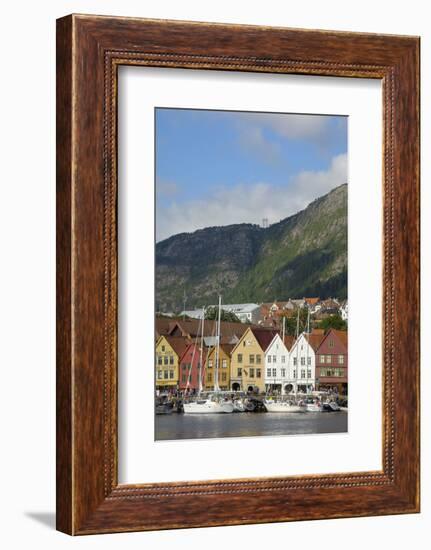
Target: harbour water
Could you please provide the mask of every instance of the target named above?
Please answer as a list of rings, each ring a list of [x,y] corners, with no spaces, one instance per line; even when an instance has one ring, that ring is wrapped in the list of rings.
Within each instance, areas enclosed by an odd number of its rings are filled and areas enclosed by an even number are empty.
[[[185,414],[155,415],[155,440],[193,439],[234,437],[274,436],[306,434],[341,433],[347,432],[347,412],[341,411],[330,413],[312,412],[302,413],[250,413],[228,414]]]

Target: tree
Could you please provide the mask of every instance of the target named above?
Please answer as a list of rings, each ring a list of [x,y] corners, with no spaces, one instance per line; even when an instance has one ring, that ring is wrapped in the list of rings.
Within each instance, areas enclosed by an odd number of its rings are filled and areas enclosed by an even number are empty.
[[[280,329],[283,325],[283,316],[285,319],[285,335],[296,336],[297,330],[298,311],[296,311],[294,315],[283,312],[280,315]],[[308,330],[308,312],[307,308],[299,308],[299,335],[303,332]],[[312,321],[310,317],[310,330],[312,326]]]
[[[339,314],[335,314],[323,319],[319,325],[320,328],[324,329],[325,333],[331,329],[342,330],[347,331],[347,323]]]
[[[241,322],[239,318],[232,312],[227,311],[222,308],[221,309],[220,317],[221,321],[234,322]],[[208,307],[205,311],[205,320],[218,320],[218,307]]]

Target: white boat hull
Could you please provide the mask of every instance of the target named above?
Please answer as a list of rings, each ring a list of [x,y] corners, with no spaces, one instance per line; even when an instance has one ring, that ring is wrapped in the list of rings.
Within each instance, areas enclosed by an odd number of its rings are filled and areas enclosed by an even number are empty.
[[[306,404],[306,408],[307,412],[322,412],[322,409],[321,405],[315,404]]]
[[[183,406],[185,414],[221,414],[232,413],[234,409],[232,402],[219,402],[208,400],[200,402],[183,403],[185,404]]]
[[[265,402],[265,405],[267,412],[274,413],[302,413],[307,411],[304,407],[297,405],[293,405],[287,402]]]

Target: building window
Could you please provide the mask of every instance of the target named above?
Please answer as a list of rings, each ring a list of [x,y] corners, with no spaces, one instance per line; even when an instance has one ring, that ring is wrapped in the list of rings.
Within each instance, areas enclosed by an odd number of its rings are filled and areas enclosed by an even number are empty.
[[[168,371],[166,370],[162,372],[164,372],[164,379],[168,379]]]
[[[175,357],[171,356],[169,358],[169,364],[172,365],[174,364],[174,358]]]
[[[308,357],[307,360],[307,365],[311,365],[311,357]]]
[[[226,381],[227,379],[227,373],[225,372],[223,372],[221,376],[222,381]]]
[[[297,371],[295,368],[293,371],[293,378],[295,378],[296,380],[297,375]]]
[[[162,357],[160,356],[158,356],[157,361],[158,365],[162,365]]]
[[[164,356],[164,365],[168,365],[168,361],[169,361],[167,356]]]
[[[272,359],[272,356],[270,355],[268,355],[268,363],[271,363]]]
[[[309,378],[311,378],[311,369],[308,369],[307,372],[307,378],[311,379]]]
[[[261,356],[262,355],[258,354],[256,356],[256,362],[257,364],[261,364]]]
[[[338,363],[340,364],[344,364],[344,355],[338,355]]]
[[[277,368],[273,368],[272,371],[272,376],[275,377],[276,377],[277,374],[276,369]]]
[[[163,344],[161,347],[162,352],[165,352],[165,347]]]
[[[160,369],[157,373],[157,375],[158,379],[162,379],[162,372]]]
[[[301,378],[304,379],[305,377],[305,369],[301,369]]]
[[[271,368],[268,368],[267,371],[267,377],[271,377]]]
[[[240,377],[242,376],[242,368],[238,368],[237,371],[237,376]]]
[[[276,363],[277,361],[276,355],[273,355],[272,359],[273,363]]]
[[[326,358],[326,363],[328,364],[332,363],[332,357],[331,355],[327,355]]]
[[[284,363],[285,363],[286,356],[285,358],[284,354],[282,357],[281,355],[281,362]]]
[[[169,378],[172,379],[174,378],[174,372],[175,371],[171,370],[169,372]]]
[[[187,375],[184,375],[183,373],[182,378],[182,382],[184,385],[187,381]]]
[[[238,363],[242,363],[243,359],[243,355],[242,354],[238,354],[237,359],[238,357]]]
[[[325,363],[325,355],[320,355],[320,361],[321,363]]]
[[[283,368],[281,370],[281,377],[285,378],[286,374],[286,370],[287,369]]]
[[[301,366],[304,366],[305,364],[305,357],[301,357]]]
[[[295,358],[297,357],[293,358],[293,365],[296,366],[297,364],[297,358]]]
[[[256,370],[256,376],[257,378],[261,378],[261,370],[262,369],[258,368]]]
[[[250,378],[254,378],[254,368],[250,368]]]
[[[331,338],[331,340],[329,340],[329,347],[332,348],[334,347],[334,342]]]
[[[213,360],[209,360],[208,363],[208,368],[212,368],[213,366]]]
[[[222,368],[227,368],[227,361],[228,360],[224,359],[222,361]]]
[[[255,358],[254,354],[250,354],[249,357],[249,362],[250,364],[254,364],[255,360]]]

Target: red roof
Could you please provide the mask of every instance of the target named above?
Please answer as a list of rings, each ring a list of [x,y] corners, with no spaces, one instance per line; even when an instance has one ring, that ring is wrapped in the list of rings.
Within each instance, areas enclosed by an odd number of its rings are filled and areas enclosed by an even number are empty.
[[[294,337],[289,335],[285,335],[284,339],[284,343],[286,347],[289,351],[291,350],[295,342],[295,338]]]
[[[324,331],[322,330],[314,330],[309,334],[305,334],[305,336],[313,350],[316,351],[319,347],[325,336],[324,335]]]
[[[261,328],[252,328],[251,330],[253,334],[258,342],[262,350],[265,351],[271,343],[276,334],[280,332],[273,330]]]
[[[181,358],[190,343],[188,339],[181,337],[164,336],[167,341],[179,358]]]

